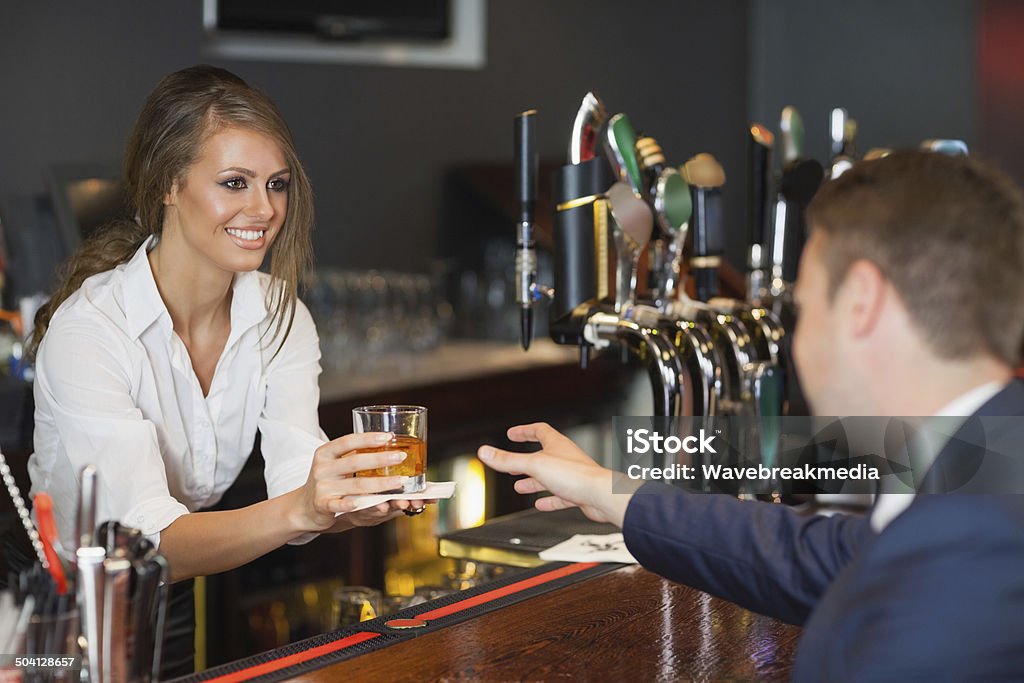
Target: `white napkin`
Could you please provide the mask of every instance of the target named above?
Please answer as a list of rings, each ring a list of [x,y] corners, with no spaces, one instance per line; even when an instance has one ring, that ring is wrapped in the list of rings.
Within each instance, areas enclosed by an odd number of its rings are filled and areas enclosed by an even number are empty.
[[[446,499],[453,496],[455,488],[455,481],[447,482],[427,482],[425,490],[415,493],[396,493],[372,494],[354,497],[356,505],[352,512],[368,508],[392,500],[413,500],[436,499]]]
[[[592,562],[637,563],[636,559],[630,554],[625,545],[622,532],[603,535],[588,535],[578,534],[565,541],[543,551],[538,554],[540,558],[547,561]]]

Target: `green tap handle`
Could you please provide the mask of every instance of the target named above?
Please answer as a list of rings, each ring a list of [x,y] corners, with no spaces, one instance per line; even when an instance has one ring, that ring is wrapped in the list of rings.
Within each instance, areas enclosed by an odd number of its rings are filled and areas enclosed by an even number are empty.
[[[627,115],[620,113],[611,118],[608,125],[606,139],[606,144],[610,153],[609,156],[621,179],[627,182],[638,196],[643,196],[643,182],[639,164],[636,154],[636,146],[637,134]]]
[[[783,140],[784,161],[787,162],[802,157],[804,153],[804,140],[805,136],[802,118],[794,106],[786,106],[782,112],[780,124]]]

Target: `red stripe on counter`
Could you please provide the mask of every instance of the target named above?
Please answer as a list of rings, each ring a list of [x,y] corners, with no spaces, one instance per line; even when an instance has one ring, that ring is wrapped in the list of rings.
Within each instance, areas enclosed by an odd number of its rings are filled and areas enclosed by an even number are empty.
[[[373,632],[360,632],[347,637],[291,655],[260,664],[235,672],[211,679],[206,683],[235,683],[249,680],[258,676],[270,673],[326,655],[369,640],[380,636],[381,634]]]
[[[512,594],[598,566],[599,563],[577,563],[547,572],[538,575],[521,581],[456,602],[446,606],[416,615],[417,618],[427,620],[439,618],[463,611]]]

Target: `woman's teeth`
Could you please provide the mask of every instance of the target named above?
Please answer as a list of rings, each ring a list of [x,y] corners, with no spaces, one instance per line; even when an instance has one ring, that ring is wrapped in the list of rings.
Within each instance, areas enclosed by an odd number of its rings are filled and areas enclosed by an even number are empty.
[[[244,230],[228,228],[226,230],[229,234],[244,240],[248,240],[253,241],[258,239],[264,235],[264,231],[260,230]]]

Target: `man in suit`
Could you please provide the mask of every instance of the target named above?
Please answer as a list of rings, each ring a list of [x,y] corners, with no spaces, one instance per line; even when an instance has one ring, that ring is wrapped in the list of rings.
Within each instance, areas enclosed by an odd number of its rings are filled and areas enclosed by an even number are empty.
[[[635,481],[598,465],[568,439],[543,423],[510,428],[511,441],[541,443],[539,453],[517,454],[482,445],[478,456],[496,470],[527,475],[515,484],[519,493],[551,492],[535,503],[543,511],[578,505],[589,518],[621,525],[629,550],[647,569],[804,628],[794,671],[795,681],[1024,679],[1024,495],[880,495],[868,516],[807,516],[782,506],[689,492],[659,483]],[[793,354],[812,410],[817,415],[916,416],[966,416],[951,440],[934,445],[920,491],[970,490],[985,493],[1022,493],[1024,420],[1007,419],[985,427],[983,457],[978,458],[979,423],[991,416],[1024,416],[1024,383],[1013,378],[1024,340],[1024,200],[1012,182],[974,159],[907,151],[857,165],[841,177],[824,185],[807,211],[812,232],[802,258],[795,296],[799,312]],[[962,477],[965,463],[983,464],[984,477]]]

